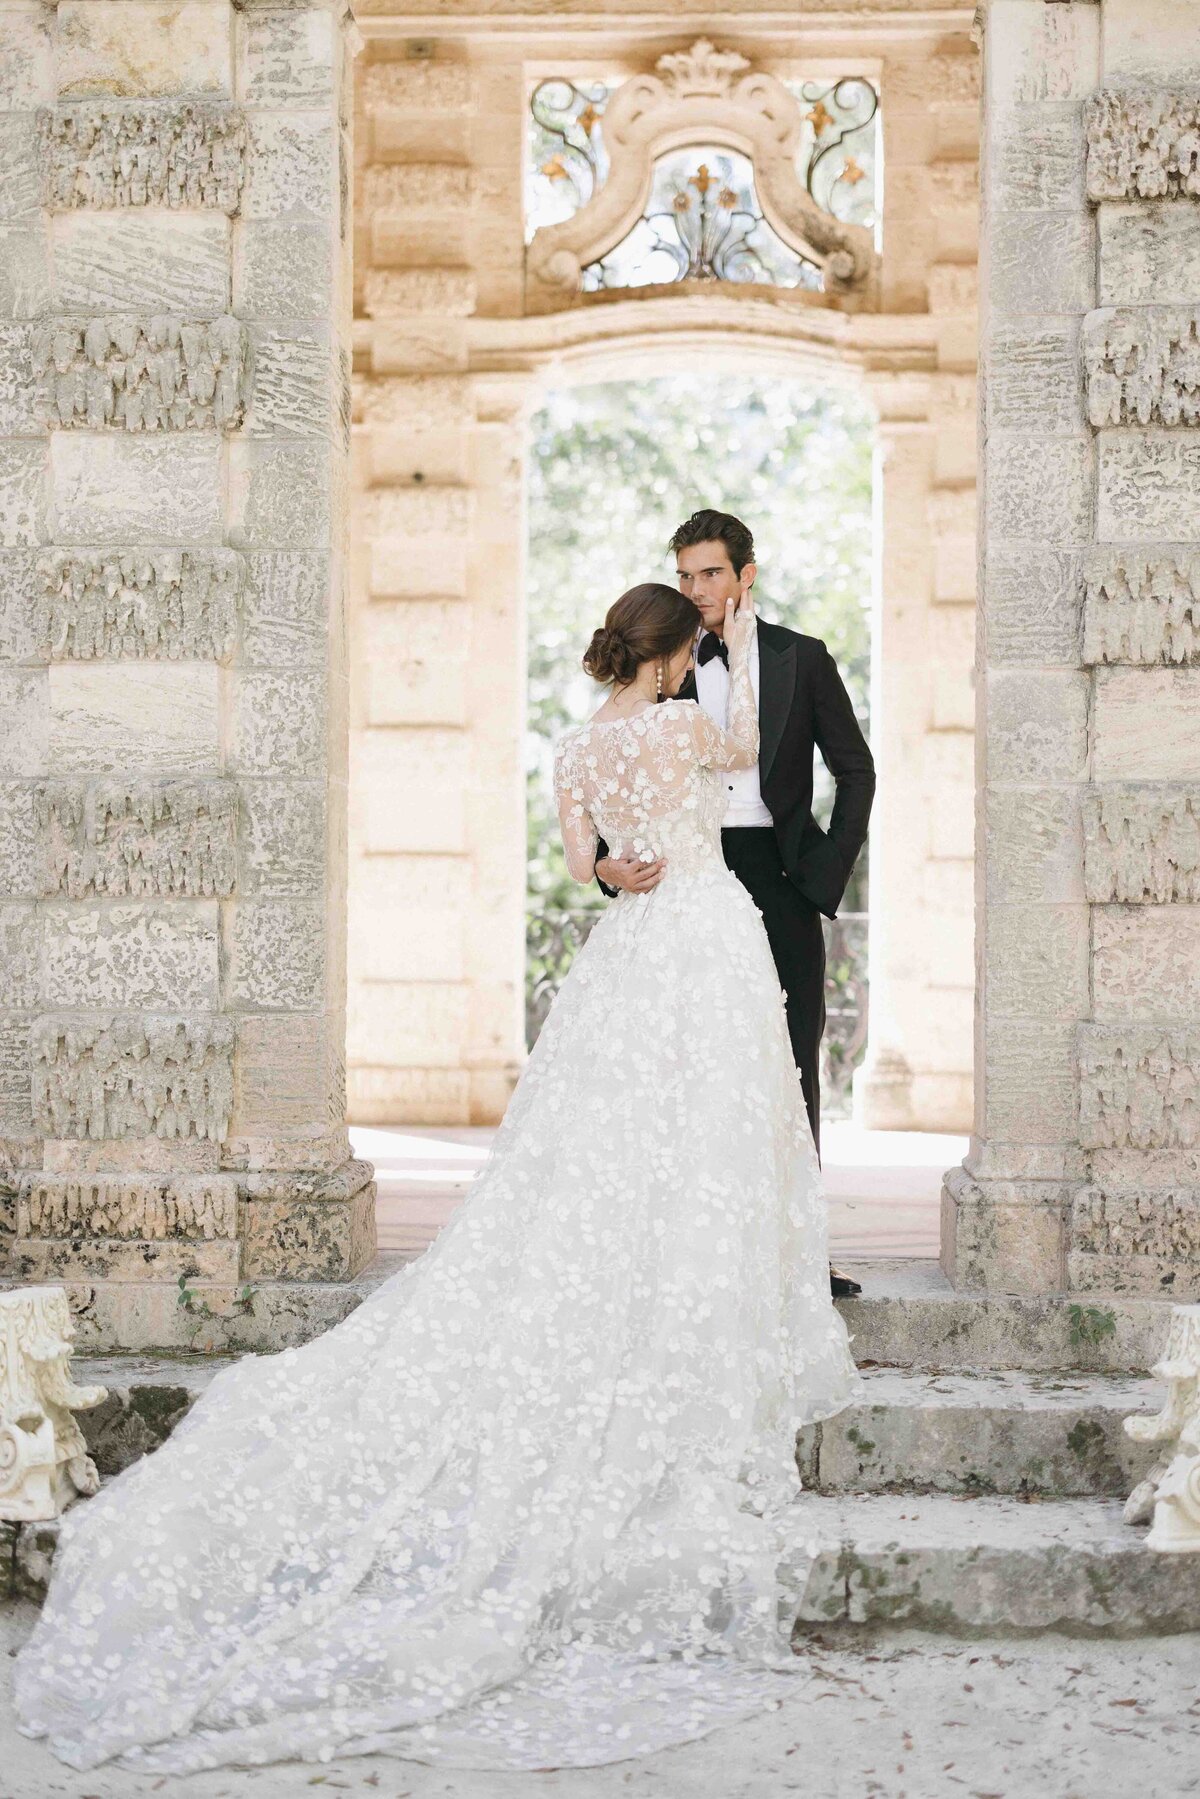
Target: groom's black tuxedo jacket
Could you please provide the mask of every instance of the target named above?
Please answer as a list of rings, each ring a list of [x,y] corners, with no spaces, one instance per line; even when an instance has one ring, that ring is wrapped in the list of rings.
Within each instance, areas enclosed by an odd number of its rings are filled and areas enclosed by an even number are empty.
[[[823,641],[759,619],[757,625],[759,654],[760,788],[771,816],[784,867],[793,883],[829,918],[835,916],[856,858],[866,838],[875,785],[874,762],[835,663]],[[814,747],[819,750],[835,781],[835,800],[827,832],[812,817]],[[697,701],[694,675],[689,675],[677,697]],[[597,852],[598,861],[609,852],[602,839]],[[601,884],[610,897],[617,891]]]

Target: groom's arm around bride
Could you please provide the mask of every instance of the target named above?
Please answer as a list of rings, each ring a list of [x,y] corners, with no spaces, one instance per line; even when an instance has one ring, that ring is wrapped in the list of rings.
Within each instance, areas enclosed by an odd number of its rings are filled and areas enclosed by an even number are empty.
[[[873,759],[835,661],[823,641],[758,618],[756,688],[761,736],[760,762],[747,786],[762,798],[758,818],[773,830],[783,867],[792,885],[826,916],[834,918],[865,839],[876,783]],[[726,593],[751,585],[756,571],[750,530],[730,515],[709,511],[693,515],[674,536],[679,584],[697,606],[700,642],[708,629],[719,639]],[[661,864],[641,865],[632,858],[614,861],[602,839],[597,847],[597,881],[607,895],[614,898],[619,888],[647,893],[663,875]],[[812,815],[814,751],[819,751],[834,780],[835,798],[827,830]],[[710,677],[693,671],[678,693],[718,715],[723,705],[723,691]],[[712,539],[696,541],[697,532],[713,531]]]

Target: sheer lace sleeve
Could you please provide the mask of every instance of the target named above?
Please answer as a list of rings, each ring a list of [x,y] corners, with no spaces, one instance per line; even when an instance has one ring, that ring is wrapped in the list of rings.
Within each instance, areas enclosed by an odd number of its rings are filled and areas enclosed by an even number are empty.
[[[759,758],[759,723],[750,670],[750,647],[757,627],[751,622],[749,629],[736,629],[730,652],[730,675],[727,726],[724,731],[698,706],[688,706],[695,750],[700,764],[728,770],[744,769],[753,766]]]
[[[573,734],[558,743],[555,756],[554,781],[560,828],[568,870],[573,880],[581,884],[590,883],[594,876],[598,836],[597,827],[585,806],[578,738]]]

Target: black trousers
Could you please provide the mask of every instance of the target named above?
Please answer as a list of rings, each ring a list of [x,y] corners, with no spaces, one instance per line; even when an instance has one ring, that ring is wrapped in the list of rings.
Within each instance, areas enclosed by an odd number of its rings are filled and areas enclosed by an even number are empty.
[[[761,914],[785,998],[789,1033],[818,1155],[820,1146],[820,1047],[825,1025],[825,949],[820,910],[797,889],[785,872],[774,831],[767,826],[722,830],[724,861],[746,888]]]

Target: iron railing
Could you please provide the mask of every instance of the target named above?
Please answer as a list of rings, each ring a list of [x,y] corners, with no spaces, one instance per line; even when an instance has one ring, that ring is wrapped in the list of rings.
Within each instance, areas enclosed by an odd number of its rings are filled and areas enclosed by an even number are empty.
[[[868,1010],[867,958],[868,914],[847,913],[824,923],[826,946],[826,1027],[822,1048],[822,1111],[824,1118],[841,1118],[849,1113],[852,1076],[865,1048]],[[600,914],[599,906],[529,912],[527,920],[526,1035],[529,1048],[536,1040],[554,998],[574,959]]]

